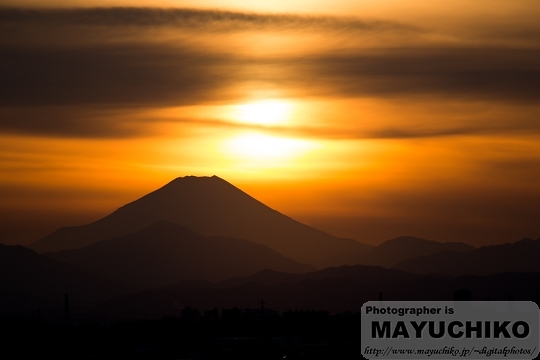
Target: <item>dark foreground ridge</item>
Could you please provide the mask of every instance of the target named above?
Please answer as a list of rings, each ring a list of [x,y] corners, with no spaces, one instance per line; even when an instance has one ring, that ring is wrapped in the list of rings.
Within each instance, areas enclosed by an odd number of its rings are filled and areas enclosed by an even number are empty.
[[[325,310],[287,310],[280,312],[268,307],[264,300],[260,300],[260,306],[247,307],[213,308],[202,311],[196,308],[177,304],[169,309],[169,315],[154,318],[158,304],[147,301],[141,304],[125,302],[115,305],[114,311],[107,315],[92,310],[66,306],[63,321],[52,319],[44,320],[39,310],[26,318],[0,318],[0,330],[4,335],[4,351],[25,359],[84,359],[88,358],[111,359],[334,359],[360,359],[360,313],[356,311],[345,311],[333,314]],[[526,300],[531,298],[531,285],[540,281],[540,273],[521,274],[507,273],[487,277],[427,278],[412,275],[410,280],[385,281],[365,284],[371,300],[375,300],[373,290],[385,289],[390,291],[378,294],[392,300],[396,295],[401,300],[490,300]],[[302,282],[296,284],[300,292],[307,291]],[[376,268],[371,272],[383,274],[388,269]],[[395,271],[386,275],[397,278],[403,275]],[[449,298],[445,297],[450,294],[447,288],[457,288]],[[334,304],[346,300],[340,297],[332,300]],[[258,288],[247,283],[252,294]],[[129,311],[137,311],[136,317],[129,317]],[[431,287],[434,292],[418,291]],[[324,282],[316,282],[317,287],[324,286]],[[402,284],[401,289],[395,289],[396,284]],[[472,291],[460,288],[467,285]],[[182,299],[177,292],[175,299]],[[283,290],[275,287],[269,287],[273,290]]]
[[[454,299],[454,293],[462,288],[470,292],[473,300],[482,301],[506,301],[510,299],[528,301],[540,301],[540,291],[537,286],[540,282],[540,273],[505,273],[482,276],[443,277],[439,275],[418,275],[403,273],[381,268],[366,269],[381,279],[374,281],[364,281],[361,276],[352,276],[326,277],[318,279],[311,278],[294,282],[265,285],[246,279],[244,283],[224,287],[220,284],[193,288],[182,284],[178,286],[150,290],[115,298],[98,305],[92,309],[100,316],[128,318],[160,318],[164,316],[175,315],[183,305],[201,309],[226,308],[238,307],[243,308],[254,307],[262,298],[274,309],[280,312],[311,309],[325,310],[333,314],[349,311],[358,312],[366,301],[378,300],[380,293],[386,301],[450,301]]]
[[[174,285],[118,296],[111,295],[101,300],[91,297],[90,289],[115,283],[82,270],[75,266],[47,258],[23,247],[0,247],[0,254],[8,254],[2,263],[0,299],[4,300],[16,295],[18,300],[16,309],[2,306],[0,316],[0,331],[5,334],[3,351],[25,359],[135,359],[139,358],[182,359],[354,359],[360,358],[360,323],[359,312],[363,303],[381,298],[385,300],[529,300],[540,301],[540,272],[522,273],[513,272],[482,276],[469,275],[457,277],[413,274],[393,269],[362,265],[338,267],[298,274],[264,270],[256,274],[214,283],[206,281],[181,281]],[[48,282],[44,282],[46,292],[39,285],[49,277]],[[113,285],[108,291],[118,291]],[[189,234],[194,232],[180,228]]]
[[[181,314],[156,320],[126,321],[109,324],[97,322],[73,325],[69,324],[55,325],[36,319],[0,319],[0,330],[4,335],[2,352],[16,354],[14,358],[31,359],[217,359],[326,359],[360,359],[360,314],[347,313],[331,316],[327,311],[290,311],[281,315],[270,309],[231,309],[206,311],[203,316],[195,309],[185,308]]]

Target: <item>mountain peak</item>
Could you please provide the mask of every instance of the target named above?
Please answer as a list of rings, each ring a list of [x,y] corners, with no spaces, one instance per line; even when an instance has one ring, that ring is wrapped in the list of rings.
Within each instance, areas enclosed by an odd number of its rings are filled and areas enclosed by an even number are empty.
[[[239,189],[235,187],[235,186],[223,179],[215,175],[209,176],[197,176],[190,175],[182,177],[178,177],[174,179],[160,188],[149,194],[149,195],[164,190],[169,190],[173,189],[178,190],[184,190],[188,192],[198,189],[205,191],[212,189],[225,189],[236,190],[240,193],[244,193]]]
[[[363,251],[366,246],[353,240],[338,238],[298,222],[272,209],[230,183],[214,175],[202,177],[192,176],[179,177],[160,188],[134,201],[127,204],[105,217],[93,223],[75,227],[63,228],[31,245],[32,249],[40,252],[82,248],[99,241],[134,233],[156,223],[158,228],[169,228],[175,225],[159,222],[167,221],[184,227],[203,236],[222,236],[248,240],[258,244],[265,245],[285,256],[299,262],[323,267],[329,259],[338,255]]]
[[[188,175],[186,176],[174,178],[170,183],[182,181],[201,180],[211,179],[215,180],[218,179],[224,181],[223,179],[215,175],[209,176],[200,176]]]

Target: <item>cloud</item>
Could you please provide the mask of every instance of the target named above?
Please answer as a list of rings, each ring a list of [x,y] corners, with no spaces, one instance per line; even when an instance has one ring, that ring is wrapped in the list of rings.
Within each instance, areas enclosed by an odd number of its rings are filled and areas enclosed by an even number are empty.
[[[504,124],[499,124],[495,125],[477,120],[468,126],[460,124],[448,124],[443,121],[437,124],[423,124],[423,126],[411,125],[405,122],[400,123],[396,123],[392,126],[383,125],[365,129],[360,125],[352,128],[350,126],[346,128],[341,127],[259,127],[259,130],[273,132],[279,135],[290,136],[311,137],[311,138],[352,140],[363,139],[404,139],[427,138],[435,138],[468,135],[507,135],[511,134],[516,135],[523,135],[540,134],[540,124],[534,123],[535,119],[531,119],[531,123],[517,123],[510,121]],[[258,127],[252,126],[253,130]],[[444,118],[443,114],[440,118]]]
[[[236,70],[227,66],[233,63],[230,56],[198,51],[187,47],[175,47],[138,43],[140,44],[90,45],[72,48],[39,47],[31,48],[5,47],[0,49],[0,63],[3,67],[0,71],[0,105],[6,106],[33,105],[67,105],[84,104],[123,105],[136,106],[140,104],[187,104],[202,101],[210,96],[213,91],[231,82]]]
[[[269,31],[312,30],[319,31],[376,32],[394,31],[415,33],[424,31],[418,27],[393,21],[375,20],[364,20],[341,17],[250,13],[215,10],[203,10],[174,8],[115,7],[111,8],[40,9],[0,8],[0,19],[4,24],[44,26],[94,26],[121,27],[130,26],[146,28],[151,27],[170,27],[212,32],[217,31],[241,31],[262,30]]]
[[[90,138],[122,138],[139,136],[151,134],[152,119],[142,121],[133,116],[133,112],[124,110],[120,111],[114,108],[101,107],[97,109],[86,106],[21,106],[17,107],[0,107],[0,132],[11,134],[24,134],[40,136]]]
[[[67,9],[32,9],[0,8],[0,132],[42,134],[50,136],[117,137],[140,135],[147,132],[155,119],[128,120],[133,109],[242,101],[255,89],[276,89],[287,96],[306,96],[399,99],[422,102],[427,99],[492,102],[494,107],[502,103],[536,107],[540,96],[540,49],[456,44],[430,44],[419,40],[414,46],[398,47],[385,43],[377,48],[340,46],[340,39],[362,32],[419,35],[427,32],[417,27],[386,21],[367,21],[345,18],[252,14],[182,9],[123,8]],[[397,138],[443,136],[529,129],[538,130],[530,118],[517,120],[510,118],[495,126],[474,120],[468,126],[431,124],[413,127],[403,123],[367,130],[322,129],[326,137]],[[273,55],[259,55],[244,52],[222,43],[218,35],[222,32],[261,30],[271,32],[279,31],[297,35],[300,40],[304,29],[325,32],[336,31],[331,37],[320,37],[330,44],[299,56],[295,48],[285,49]],[[152,31],[157,28],[180,29],[175,36],[162,38]],[[318,129],[274,129],[274,131],[296,131],[308,136],[321,136]],[[211,126],[223,126],[218,120]]]
[[[296,62],[296,68],[306,74],[317,75],[309,80],[311,87],[331,90],[340,96],[410,96],[419,95],[452,96],[461,98],[492,99],[520,102],[536,102],[540,95],[540,49],[489,49],[456,47],[458,48],[426,48],[392,49],[336,54],[319,54],[294,60],[288,60],[289,64]]]
[[[254,58],[231,54],[216,53],[209,49],[143,43],[131,44],[93,45],[76,48],[37,48],[23,49],[7,46],[0,49],[0,82],[0,105],[121,104],[161,104],[178,105],[204,102],[227,88],[243,83],[257,82],[308,95],[330,95],[354,97],[381,97],[426,95],[499,100],[517,102],[535,102],[540,96],[540,50],[500,49],[410,49],[338,54],[319,53],[304,57]]]

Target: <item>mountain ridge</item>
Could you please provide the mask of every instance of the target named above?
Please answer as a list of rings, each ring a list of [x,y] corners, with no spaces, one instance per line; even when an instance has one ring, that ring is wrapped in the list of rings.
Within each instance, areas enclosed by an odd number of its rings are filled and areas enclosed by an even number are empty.
[[[82,269],[77,266],[52,259],[36,253],[32,250],[20,245],[11,246],[0,244],[0,314],[6,312],[12,315],[20,311],[26,311],[40,307],[44,310],[51,307],[63,307],[64,295],[68,293],[72,300],[84,303],[99,302],[126,292],[130,290],[122,284],[105,276]]]
[[[497,245],[490,245],[478,248],[472,251],[459,253],[450,251],[444,251],[426,256],[407,260],[397,264],[392,268],[404,271],[421,274],[434,273],[453,276],[472,275],[477,275],[481,276],[505,272],[540,272],[540,239],[535,240],[529,239],[523,239],[513,243],[509,243]]]
[[[387,268],[391,268],[399,263],[407,260],[429,255],[448,250],[458,252],[474,251],[475,247],[459,242],[439,242],[411,236],[400,236],[386,241],[365,253],[358,256],[357,263],[365,265],[381,266]]]
[[[165,286],[183,280],[196,280],[219,281],[238,276],[249,276],[265,268],[296,273],[315,270],[312,266],[298,263],[281,255],[275,251],[263,245],[253,243],[246,240],[220,236],[204,237],[185,227],[166,221],[160,221],[132,234],[97,242],[85,248],[65,250],[54,253],[44,253],[50,258],[76,265],[93,272],[105,275],[137,289]]]

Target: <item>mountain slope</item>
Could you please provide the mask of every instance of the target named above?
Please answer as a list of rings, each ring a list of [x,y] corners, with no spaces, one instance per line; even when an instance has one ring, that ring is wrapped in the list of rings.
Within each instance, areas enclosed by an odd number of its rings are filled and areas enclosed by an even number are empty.
[[[473,275],[484,275],[507,272],[540,272],[540,240],[524,239],[513,244],[509,244],[485,246],[469,252],[457,253],[458,252],[445,251],[427,256],[408,260],[397,264],[394,268],[399,270],[422,274],[433,273],[455,276],[468,274]]]
[[[133,233],[159,221],[166,220],[186,227],[205,236],[225,236],[244,239],[267,246],[287,257],[302,263],[306,263],[321,267],[329,265],[328,259],[351,252],[365,252],[371,247],[349,239],[338,238],[298,222],[268,207],[219,177],[194,177],[190,176],[175,179],[163,187],[143,197],[120,208],[106,217],[87,225],[62,228],[32,244],[31,248],[39,252],[81,248],[102,240]]]
[[[184,280],[196,280],[219,281],[234,277],[251,275],[266,268],[294,273],[312,271],[313,267],[295,262],[262,245],[252,243],[246,240],[222,237],[204,237],[184,227],[165,221],[161,221],[133,234],[99,242],[82,249],[70,250],[43,254],[54,259],[77,265],[85,269],[105,275],[139,289],[168,285]]]

